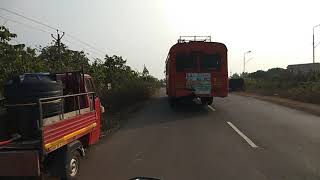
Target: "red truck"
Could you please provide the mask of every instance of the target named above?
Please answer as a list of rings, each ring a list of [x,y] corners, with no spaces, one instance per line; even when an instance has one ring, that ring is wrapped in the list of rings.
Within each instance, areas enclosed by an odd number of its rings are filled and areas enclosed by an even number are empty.
[[[185,36],[180,38],[176,44],[171,47],[166,60],[166,91],[172,105],[176,104],[177,100],[195,98],[200,98],[202,104],[211,104],[213,101],[213,97],[226,97],[228,94],[228,73],[227,52],[227,48],[223,43],[211,42],[211,36]]]
[[[95,87],[92,79],[89,75],[77,72],[56,73],[58,74],[41,73],[25,74],[9,81],[5,86],[4,90],[6,113],[0,121],[0,176],[4,177],[19,176],[37,177],[41,178],[46,174],[64,179],[75,179],[79,171],[81,156],[85,156],[85,149],[99,140],[100,135],[101,115],[104,111],[99,99],[95,94]]]

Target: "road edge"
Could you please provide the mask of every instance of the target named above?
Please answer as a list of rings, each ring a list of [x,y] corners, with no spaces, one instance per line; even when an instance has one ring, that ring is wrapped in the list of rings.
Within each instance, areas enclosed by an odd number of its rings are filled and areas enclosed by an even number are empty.
[[[243,92],[234,92],[233,94],[239,95],[241,96],[250,97],[261,100],[284,106],[298,110],[302,111],[307,112],[314,115],[320,116],[320,105],[308,103],[306,103],[285,98],[278,97],[274,96],[265,96],[253,93]]]

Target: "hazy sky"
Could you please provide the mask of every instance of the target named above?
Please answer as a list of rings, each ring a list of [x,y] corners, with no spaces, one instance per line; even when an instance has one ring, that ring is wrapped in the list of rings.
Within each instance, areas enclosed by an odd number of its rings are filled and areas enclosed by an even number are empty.
[[[217,1],[211,0],[199,0],[195,1],[185,0],[54,0],[0,0],[0,6],[56,27],[104,51],[110,55],[114,54],[123,56],[134,69],[142,71],[144,63],[152,75],[163,78],[164,64],[169,49],[177,40],[180,35],[211,35],[214,41],[225,43],[229,51],[229,72],[243,72],[243,53],[249,50],[253,51],[247,58],[254,57],[247,65],[247,71],[252,72],[260,69],[265,70],[274,67],[285,67],[289,64],[312,62],[312,27],[320,23],[320,0],[283,1],[279,0],[221,0]],[[18,42],[25,43],[30,46],[49,44],[52,39],[49,33],[35,30],[17,23],[4,20],[3,17],[17,21],[54,33],[54,31],[21,18],[0,10],[0,23],[6,25],[14,32],[18,34]],[[83,50],[89,53],[91,57],[98,57],[102,59],[103,55],[65,36],[62,41],[72,49]],[[316,43],[320,41],[320,27],[315,30]],[[316,61],[320,63],[320,45],[316,50]]]

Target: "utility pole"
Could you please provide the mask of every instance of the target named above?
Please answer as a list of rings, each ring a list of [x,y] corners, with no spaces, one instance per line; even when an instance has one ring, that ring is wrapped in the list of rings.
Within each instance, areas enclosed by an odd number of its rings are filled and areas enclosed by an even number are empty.
[[[246,67],[246,54],[251,53],[251,51],[246,51],[248,52],[244,52],[243,61],[243,75],[245,73],[246,69],[245,65]]]
[[[313,27],[313,63],[315,63],[315,49],[318,44],[319,46],[319,42],[316,46],[315,43],[315,39],[314,32],[316,27],[320,26],[320,24],[319,24]]]
[[[244,53],[243,62],[243,75],[245,72],[245,54],[247,53]]]
[[[313,45],[313,63],[315,63],[315,47],[314,43],[315,45],[314,40],[314,26],[313,29],[313,43],[312,41]]]
[[[65,33],[64,31],[62,35],[59,34],[59,30],[57,28],[56,32],[57,30],[57,37],[56,39],[52,33],[51,35],[54,40],[55,38],[56,44],[57,42],[58,51],[58,55],[59,61],[61,64],[61,72],[63,68],[63,65],[61,57],[61,40],[65,34]]]

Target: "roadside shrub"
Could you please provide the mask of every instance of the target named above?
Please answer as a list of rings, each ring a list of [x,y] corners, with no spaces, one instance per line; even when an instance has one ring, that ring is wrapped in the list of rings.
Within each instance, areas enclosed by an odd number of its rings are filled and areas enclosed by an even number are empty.
[[[121,110],[124,108],[134,104],[137,102],[142,101],[148,98],[152,95],[152,90],[150,90],[150,86],[147,83],[143,82],[127,82],[127,84],[116,89],[115,89],[104,91],[102,95],[101,94],[102,100],[111,112],[116,112]]]
[[[279,95],[277,96],[288,98],[305,102],[315,103],[320,104],[320,72],[300,73],[293,73],[281,68],[274,68],[267,71],[262,71],[260,70],[256,72],[252,73],[246,75],[245,79],[246,91],[251,92],[257,93],[263,95]]]
[[[296,100],[313,103],[319,103],[320,105],[320,82],[306,82],[308,83],[303,83],[299,85],[288,90],[288,97]]]

